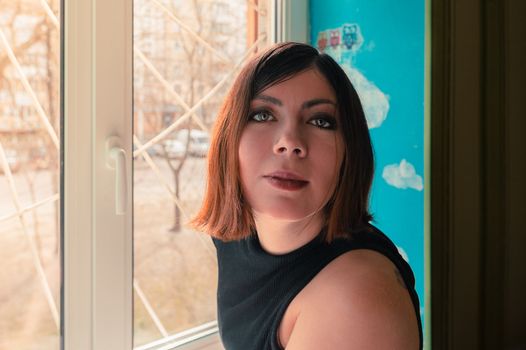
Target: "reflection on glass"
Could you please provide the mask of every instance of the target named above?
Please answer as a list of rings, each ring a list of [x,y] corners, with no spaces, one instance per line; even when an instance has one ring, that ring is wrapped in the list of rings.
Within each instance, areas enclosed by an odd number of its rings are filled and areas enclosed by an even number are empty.
[[[59,349],[60,303],[60,235],[59,186],[61,176],[59,166],[60,123],[59,112],[60,67],[59,62],[60,33],[58,16],[59,12],[59,0],[35,1],[16,0],[0,2],[0,266],[0,349]]]
[[[185,224],[196,212],[201,202],[205,181],[206,156],[210,140],[209,135],[219,106],[231,83],[234,74],[244,61],[260,47],[266,46],[267,1],[227,0],[134,0],[134,264],[134,345],[146,348],[149,343],[216,320],[216,290],[217,278],[215,250],[209,238],[187,228]]]

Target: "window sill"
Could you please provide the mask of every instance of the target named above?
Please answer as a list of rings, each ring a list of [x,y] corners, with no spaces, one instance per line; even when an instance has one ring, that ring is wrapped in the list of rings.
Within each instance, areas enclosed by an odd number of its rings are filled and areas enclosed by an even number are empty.
[[[217,321],[213,321],[202,325],[170,336],[135,348],[133,350],[170,350],[174,349],[181,350],[224,350],[218,332]]]

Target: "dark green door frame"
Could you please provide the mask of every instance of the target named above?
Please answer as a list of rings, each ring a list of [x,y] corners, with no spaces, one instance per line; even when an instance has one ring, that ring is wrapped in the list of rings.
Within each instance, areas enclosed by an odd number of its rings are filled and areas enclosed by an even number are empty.
[[[432,349],[526,349],[526,166],[526,0],[431,0],[432,33],[431,66],[431,265]]]

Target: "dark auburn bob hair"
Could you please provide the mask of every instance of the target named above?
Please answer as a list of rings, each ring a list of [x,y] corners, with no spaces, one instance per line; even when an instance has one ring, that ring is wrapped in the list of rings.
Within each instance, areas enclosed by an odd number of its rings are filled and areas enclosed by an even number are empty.
[[[339,179],[334,192],[324,208],[325,220],[324,240],[328,242],[340,237],[349,237],[353,232],[367,227],[372,217],[368,211],[370,190],[374,171],[373,151],[366,119],[358,95],[343,69],[329,56],[306,44],[289,42],[274,45],[253,58],[244,66],[235,80],[221,108],[213,130],[208,158],[208,176],[206,192],[202,206],[198,214],[190,223],[193,227],[206,232],[212,236],[225,241],[243,239],[255,231],[255,225],[249,204],[245,201],[241,186],[238,155],[238,147],[241,134],[247,124],[251,101],[262,91],[271,86],[289,79],[295,75],[309,69],[315,69],[323,75],[335,93],[340,120],[339,125],[345,145],[344,158],[341,166]]]

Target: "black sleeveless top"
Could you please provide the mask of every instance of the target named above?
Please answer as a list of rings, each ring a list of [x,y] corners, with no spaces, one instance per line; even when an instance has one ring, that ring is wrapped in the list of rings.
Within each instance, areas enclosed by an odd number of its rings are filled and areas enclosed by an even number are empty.
[[[300,291],[328,264],[343,253],[357,249],[368,249],[376,251],[389,258],[399,270],[410,294],[418,322],[421,349],[423,343],[419,301],[414,286],[415,281],[411,268],[401,256],[392,241],[375,227],[371,225],[366,229],[352,234],[352,239],[340,238],[329,244],[323,242],[322,233],[300,248],[282,255],[272,255],[263,250],[255,233],[243,240],[225,242],[212,238],[217,250],[219,276],[217,298],[219,331],[225,350],[270,350],[283,350],[278,341],[278,328],[289,304]]]

